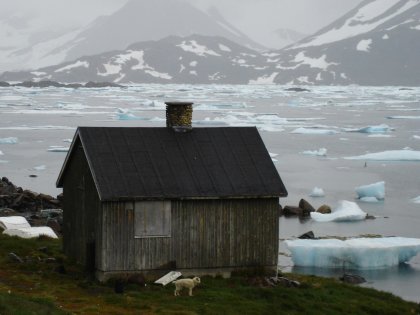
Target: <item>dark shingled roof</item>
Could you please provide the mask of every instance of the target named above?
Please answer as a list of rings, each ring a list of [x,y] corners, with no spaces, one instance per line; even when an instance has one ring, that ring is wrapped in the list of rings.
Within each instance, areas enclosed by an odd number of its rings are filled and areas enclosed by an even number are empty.
[[[256,128],[252,127],[195,128],[189,133],[177,133],[169,128],[111,127],[79,127],[73,143],[80,137],[101,201],[132,199],[167,199],[192,198],[277,197],[287,196],[287,191]],[[71,157],[73,145],[57,181],[57,186],[62,188],[67,162]]]

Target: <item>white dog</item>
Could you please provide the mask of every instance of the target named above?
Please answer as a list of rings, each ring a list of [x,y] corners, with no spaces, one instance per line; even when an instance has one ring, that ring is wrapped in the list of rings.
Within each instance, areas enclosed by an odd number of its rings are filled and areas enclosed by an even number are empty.
[[[174,294],[175,296],[179,296],[180,291],[184,288],[188,288],[189,290],[189,296],[192,296],[192,291],[194,287],[201,283],[201,281],[199,277],[195,277],[191,279],[189,278],[188,278],[177,280],[173,282],[175,285],[175,289]]]

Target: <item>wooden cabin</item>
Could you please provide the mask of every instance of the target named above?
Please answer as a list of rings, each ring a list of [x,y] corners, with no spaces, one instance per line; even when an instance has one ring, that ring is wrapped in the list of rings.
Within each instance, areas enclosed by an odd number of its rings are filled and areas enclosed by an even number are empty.
[[[219,274],[229,275],[231,271],[259,267],[277,269],[279,233],[279,197],[288,196],[285,187],[256,128],[252,127],[191,128],[192,103],[173,103],[167,103],[167,127],[158,128],[132,127],[78,127],[57,181],[57,187],[63,187],[63,246],[65,254],[95,272],[98,280],[105,280],[111,277],[136,273],[159,275],[170,270],[178,270],[187,275]]]

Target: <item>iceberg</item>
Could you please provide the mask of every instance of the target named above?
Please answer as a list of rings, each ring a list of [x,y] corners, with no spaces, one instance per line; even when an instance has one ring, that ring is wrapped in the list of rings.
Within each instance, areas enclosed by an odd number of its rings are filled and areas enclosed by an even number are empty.
[[[319,150],[315,150],[311,151],[311,150],[304,151],[301,153],[305,155],[320,156],[326,156],[327,154],[327,149],[325,148],[320,148]]]
[[[57,239],[58,237],[55,233],[50,227],[45,226],[42,226],[38,227],[31,227],[21,228],[7,229],[2,233],[11,236],[16,236],[22,238],[33,238],[38,237],[42,235]]]
[[[292,260],[296,266],[311,267],[342,268],[367,269],[376,269],[394,266],[408,261],[420,252],[420,239],[399,237],[387,237],[383,238],[358,238],[346,240],[330,239],[324,239],[312,240],[308,239],[288,240],[284,242],[292,254]]]
[[[338,207],[332,210],[332,213],[327,214],[323,214],[318,212],[311,212],[310,215],[312,219],[318,222],[339,222],[354,221],[358,221],[366,219],[367,213],[362,210],[355,202],[345,201],[347,200],[343,200],[339,202]]]
[[[325,193],[323,189],[318,187],[314,187],[312,191],[309,195],[309,196],[314,197],[325,197]]]
[[[411,201],[414,203],[420,204],[420,196],[417,197],[412,199]]]
[[[360,186],[355,189],[359,199],[360,199],[364,198],[363,202],[364,201],[368,200],[365,198],[369,197],[373,197],[377,199],[378,200],[383,200],[385,197],[385,184],[384,180],[379,182],[367,185]]]
[[[353,160],[360,160],[383,161],[420,161],[420,151],[408,150],[391,150],[387,151],[380,152],[367,154],[358,156],[344,157],[344,159]]]
[[[25,217],[19,216],[11,216],[7,217],[0,217],[0,228],[5,229],[3,230],[9,229],[26,228],[30,227],[30,225],[26,219]]]
[[[18,143],[18,138],[14,137],[9,137],[7,138],[0,138],[0,144],[14,144]]]
[[[69,147],[57,146],[50,146],[48,150],[46,151],[51,152],[68,152],[70,148]]]

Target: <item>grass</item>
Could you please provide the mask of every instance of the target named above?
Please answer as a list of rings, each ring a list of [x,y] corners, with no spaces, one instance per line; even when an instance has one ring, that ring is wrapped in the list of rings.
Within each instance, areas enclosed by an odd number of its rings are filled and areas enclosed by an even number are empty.
[[[101,285],[79,267],[71,263],[61,252],[61,241],[44,238],[25,240],[0,234],[0,315],[11,314],[244,314],[318,314],[322,315],[345,314],[420,314],[420,305],[403,300],[390,294],[356,286],[343,284],[334,279],[290,274],[286,276],[302,283],[300,288],[287,288],[282,286],[263,288],[251,284],[250,279],[245,276],[239,276],[228,279],[204,277],[201,285],[194,289],[194,297],[187,296],[185,291],[181,297],[173,297],[174,286],[161,287],[148,283],[144,286],[133,284],[126,284],[124,294],[115,294],[112,283]],[[13,262],[8,256],[12,251],[25,260],[24,263]]]

